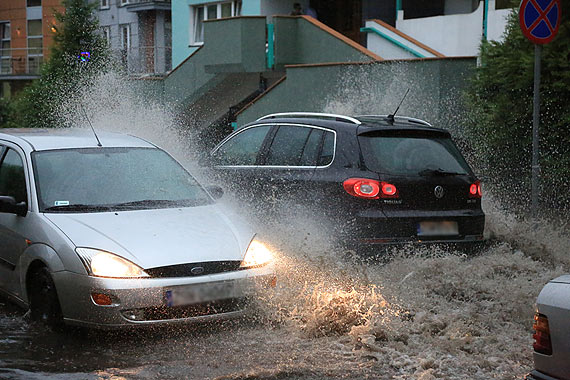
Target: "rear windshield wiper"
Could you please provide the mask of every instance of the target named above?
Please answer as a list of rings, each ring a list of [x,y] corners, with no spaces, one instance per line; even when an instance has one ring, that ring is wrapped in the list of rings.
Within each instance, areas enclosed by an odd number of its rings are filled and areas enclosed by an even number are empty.
[[[96,212],[111,211],[111,208],[109,206],[101,205],[74,204],[73,204],[68,205],[64,205],[46,207],[43,211],[46,212],[81,212],[85,211],[92,212]]]
[[[467,175],[467,173],[463,172],[464,173],[456,172],[446,171],[440,168],[436,169],[425,169],[418,172],[419,175],[424,176],[450,176],[463,175]]]

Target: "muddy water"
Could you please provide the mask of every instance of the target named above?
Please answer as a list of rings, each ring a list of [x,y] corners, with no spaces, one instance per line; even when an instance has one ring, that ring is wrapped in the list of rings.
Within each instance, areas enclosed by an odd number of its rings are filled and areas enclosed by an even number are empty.
[[[475,257],[435,247],[423,248],[409,247],[393,251],[389,263],[365,263],[327,246],[326,236],[319,236],[318,226],[295,215],[296,232],[268,226],[261,227],[278,251],[279,285],[274,293],[259,295],[259,317],[240,321],[196,325],[126,333],[69,332],[53,333],[27,322],[24,312],[0,300],[0,378],[13,379],[179,379],[361,379],[455,379],[520,378],[532,367],[531,328],[534,302],[542,286],[550,279],[569,270],[566,251],[570,245],[562,230],[555,231],[544,223],[539,231],[530,224],[509,217],[487,203],[488,235],[496,241]]]
[[[433,248],[406,247],[391,252],[392,259],[387,263],[367,262],[352,259],[349,253],[335,249],[321,224],[302,214],[302,210],[288,209],[289,216],[272,225],[262,216],[255,219],[263,236],[277,251],[278,286],[274,293],[261,295],[258,301],[259,317],[254,319],[123,333],[77,332],[54,333],[28,322],[22,311],[0,299],[0,379],[387,379],[519,379],[532,368],[531,329],[534,302],[542,286],[550,279],[570,270],[568,225],[546,220],[536,226],[502,211],[490,195],[486,193],[487,235],[494,243],[475,256]],[[133,133],[164,147],[185,163],[192,162],[194,153],[180,133],[174,117],[164,106],[136,96],[135,88],[119,76],[110,73],[84,91],[86,98],[62,103],[62,113],[74,125],[81,125],[86,112],[95,128]]]

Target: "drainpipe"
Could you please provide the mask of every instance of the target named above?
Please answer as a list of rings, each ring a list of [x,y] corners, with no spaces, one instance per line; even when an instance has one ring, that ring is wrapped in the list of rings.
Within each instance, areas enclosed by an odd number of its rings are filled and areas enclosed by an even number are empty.
[[[483,40],[487,41],[488,31],[488,25],[489,5],[489,0],[482,0],[484,1],[484,5],[483,24]]]
[[[275,60],[274,51],[275,46],[274,45],[274,24],[270,23],[267,26],[267,68],[269,69],[273,69]]]
[[[398,19],[398,13],[401,9],[402,11],[402,0],[396,0],[396,18],[395,25]]]

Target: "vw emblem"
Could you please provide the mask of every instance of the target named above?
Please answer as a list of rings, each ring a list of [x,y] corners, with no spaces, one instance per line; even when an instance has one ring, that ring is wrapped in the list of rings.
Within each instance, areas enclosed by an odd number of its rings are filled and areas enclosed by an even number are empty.
[[[203,273],[204,272],[204,268],[199,266],[200,267],[193,267],[191,270],[191,274],[194,275],[199,275]]]
[[[444,193],[444,188],[441,186],[439,185],[434,188],[434,194],[436,198],[441,199],[443,197]]]

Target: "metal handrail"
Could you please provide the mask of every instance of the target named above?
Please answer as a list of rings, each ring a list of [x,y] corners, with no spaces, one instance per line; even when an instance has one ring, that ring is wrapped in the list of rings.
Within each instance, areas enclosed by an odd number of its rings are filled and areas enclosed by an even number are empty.
[[[432,125],[428,122],[424,120],[416,118],[404,116],[394,116],[394,119],[406,120],[409,121],[432,127]],[[389,117],[389,115],[357,115],[356,118],[362,118],[366,117],[373,118],[381,118],[385,119]]]
[[[360,121],[352,117],[342,115],[323,113],[299,112],[290,112],[286,113],[279,113],[271,114],[261,117],[255,121],[260,121],[266,119],[274,118],[279,117],[310,117],[317,118],[332,119],[336,120],[338,119],[352,123],[358,125],[362,124]]]

